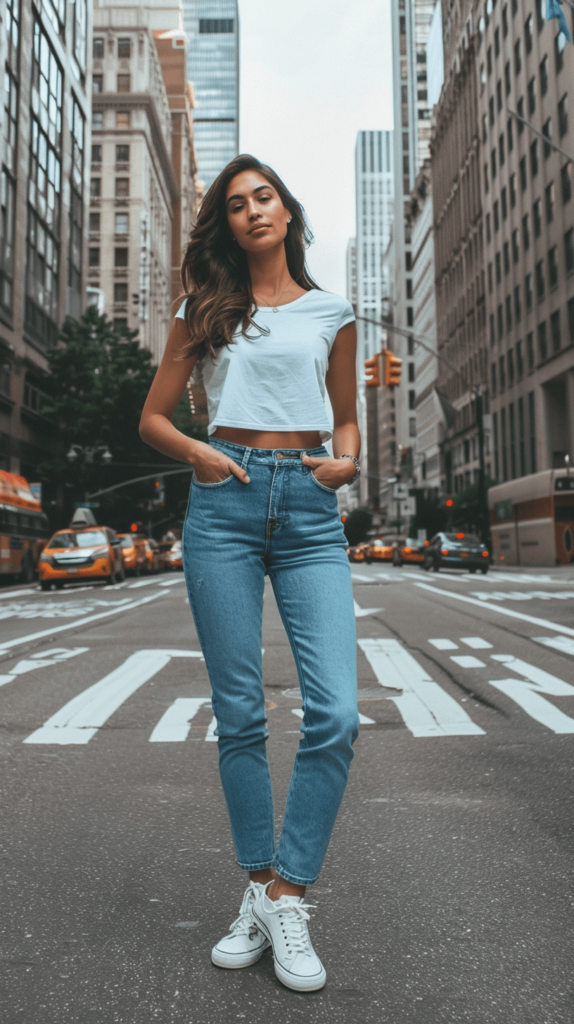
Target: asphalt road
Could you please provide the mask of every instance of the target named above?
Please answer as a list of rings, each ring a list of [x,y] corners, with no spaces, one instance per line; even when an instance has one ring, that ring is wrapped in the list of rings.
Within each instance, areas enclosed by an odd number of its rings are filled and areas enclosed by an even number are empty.
[[[246,971],[225,972],[210,965],[210,948],[236,916],[245,880],[234,859],[218,772],[208,681],[180,575],[46,594],[31,586],[0,589],[1,968],[0,999],[2,1024],[152,1024],[229,1024],[304,1024],[570,1024],[574,1019],[573,971],[574,570],[427,575],[415,567],[353,566],[358,635],[359,705],[363,720],[347,794],[320,880],[309,895],[317,906],[311,932],[329,975],[323,992],[300,996],[276,982],[269,953]],[[278,824],[298,740],[300,698],[294,665],[269,586],[266,593],[263,646]]]

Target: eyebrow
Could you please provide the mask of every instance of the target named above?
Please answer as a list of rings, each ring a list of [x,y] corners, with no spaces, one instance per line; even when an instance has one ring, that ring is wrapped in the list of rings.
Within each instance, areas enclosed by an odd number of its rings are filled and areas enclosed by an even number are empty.
[[[231,196],[226,200],[227,204],[234,200],[243,199],[246,197],[242,194],[236,194]],[[263,190],[269,188],[273,187],[268,183],[267,184],[260,186],[253,190],[253,195]]]

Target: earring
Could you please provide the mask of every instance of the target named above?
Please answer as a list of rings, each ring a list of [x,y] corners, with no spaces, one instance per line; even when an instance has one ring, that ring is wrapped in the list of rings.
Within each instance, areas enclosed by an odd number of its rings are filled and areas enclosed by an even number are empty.
[[[287,220],[287,224],[291,223],[292,219],[290,216]]]

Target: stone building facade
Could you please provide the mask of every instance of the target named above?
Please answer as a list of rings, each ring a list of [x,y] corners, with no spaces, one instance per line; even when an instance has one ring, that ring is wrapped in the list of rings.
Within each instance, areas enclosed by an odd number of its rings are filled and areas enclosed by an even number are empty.
[[[48,353],[66,316],[80,317],[85,300],[86,270],[86,204],[88,181],[90,122],[89,93],[90,77],[87,42],[91,34],[91,6],[84,0],[69,5],[62,0],[0,0],[0,103],[2,111],[0,143],[0,467],[34,478],[37,465],[50,453],[52,442],[49,425],[42,415],[42,393]]]

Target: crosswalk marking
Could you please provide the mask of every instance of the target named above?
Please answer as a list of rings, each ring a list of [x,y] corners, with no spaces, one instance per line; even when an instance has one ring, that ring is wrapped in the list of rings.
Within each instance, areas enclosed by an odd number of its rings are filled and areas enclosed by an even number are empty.
[[[521,680],[510,678],[499,680],[489,680],[490,684],[511,698],[531,717],[557,734],[574,734],[574,720],[541,696],[540,694],[546,694],[550,696],[574,696],[574,687],[549,673],[510,655],[491,655],[492,659],[498,661],[525,678]]]
[[[539,643],[557,650],[563,653],[574,656],[574,639],[570,637],[560,635],[555,637],[535,637],[532,639]]]
[[[491,649],[493,645],[487,641],[479,637],[461,637],[460,641],[473,649]]]
[[[115,711],[138,689],[168,664],[172,657],[202,657],[201,652],[195,651],[160,650],[140,650],[129,657],[123,664],[74,698],[48,719],[44,725],[25,739],[23,743],[40,744],[86,744]]]
[[[360,606],[356,600],[354,600],[354,613],[356,618],[368,616],[384,610],[385,609],[379,608],[368,608],[364,609],[360,607]]]
[[[451,656],[450,659],[461,667],[466,668],[482,668],[486,667],[484,662],[471,655],[462,655],[460,656]]]
[[[503,615],[531,623],[535,625],[574,637],[574,629],[548,620],[528,615],[500,605],[493,604],[437,587],[416,581],[414,585],[440,597],[451,599],[470,604],[495,612],[497,616]]]
[[[45,667],[50,667],[89,651],[88,647],[73,648],[75,649],[59,648],[55,648],[34,654],[28,659],[24,659],[20,661],[11,669],[9,674],[0,675],[0,687],[12,681],[18,676]]]
[[[359,720],[360,725],[367,725],[376,724],[375,720],[374,720],[363,714],[359,712],[358,714]],[[298,718],[303,719],[304,713],[302,709],[296,708],[298,709],[291,709],[292,713]]]
[[[351,572],[352,579],[358,580],[362,582],[372,582],[372,576],[363,575],[355,572]]]
[[[451,650],[458,649],[458,645],[449,639],[445,638],[438,638],[436,639],[429,639],[429,643],[439,650]]]
[[[360,639],[358,642],[381,685],[402,690],[400,695],[387,698],[395,703],[406,725],[415,737],[428,737],[452,735],[484,735],[484,730],[477,726],[455,700],[433,681],[412,655],[395,639]]]
[[[174,702],[166,711],[155,727],[150,737],[149,742],[183,742],[187,739],[193,719],[202,706],[210,704],[212,698],[206,697],[198,698],[177,698]]]

